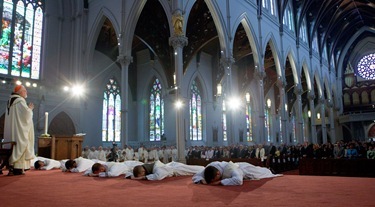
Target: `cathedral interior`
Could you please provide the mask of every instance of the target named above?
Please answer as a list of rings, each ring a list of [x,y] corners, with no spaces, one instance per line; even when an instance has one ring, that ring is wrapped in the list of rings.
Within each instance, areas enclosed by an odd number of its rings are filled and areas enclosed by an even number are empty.
[[[6,102],[17,80],[27,86],[29,94],[27,101],[35,104],[34,114],[35,138],[43,134],[60,135],[85,134],[84,145],[95,146],[111,146],[113,142],[123,145],[176,145],[179,149],[194,145],[217,146],[238,144],[251,145],[262,143],[287,144],[293,145],[305,142],[320,143],[357,140],[366,141],[375,137],[375,2],[371,0],[191,0],[119,0],[113,1],[85,0],[1,0],[2,15],[0,79],[2,80],[0,98],[2,116],[0,120],[0,133],[2,135]],[[182,103],[180,108],[174,107],[177,102]]]

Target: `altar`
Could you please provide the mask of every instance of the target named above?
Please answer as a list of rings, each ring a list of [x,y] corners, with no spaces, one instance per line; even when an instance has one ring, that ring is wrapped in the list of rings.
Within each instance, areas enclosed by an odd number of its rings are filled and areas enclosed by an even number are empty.
[[[82,145],[84,137],[85,136],[80,136],[76,135],[70,136],[52,135],[52,137],[39,137],[38,140],[38,156],[40,156],[57,160],[70,159],[74,159],[80,157],[82,152]]]

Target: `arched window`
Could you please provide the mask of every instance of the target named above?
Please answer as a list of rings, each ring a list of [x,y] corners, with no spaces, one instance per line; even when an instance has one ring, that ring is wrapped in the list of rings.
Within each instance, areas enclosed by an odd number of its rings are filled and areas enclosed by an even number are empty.
[[[152,141],[160,141],[161,137],[164,133],[164,102],[162,98],[162,87],[160,81],[156,78],[153,83],[150,93],[150,108],[149,119],[150,129],[149,140]]]
[[[250,95],[248,92],[245,97],[246,109],[245,108],[246,120],[246,131],[247,141],[249,142],[253,141],[252,128],[252,113]]]
[[[293,15],[292,10],[290,5],[288,5],[285,11],[283,19],[283,24],[287,26],[287,27],[290,31],[294,31],[294,26]]]
[[[302,24],[300,28],[300,37],[304,43],[307,43],[307,31],[306,22],[306,18],[303,18]]]
[[[270,114],[270,109],[267,108],[265,111],[265,124],[267,135],[267,141],[270,142],[271,140],[270,124],[270,117],[269,112]]]
[[[225,100],[223,100],[222,105],[222,123],[223,137],[223,141],[227,141],[227,129],[226,114],[226,107]]]
[[[295,118],[296,120],[294,113],[291,118],[292,126],[292,139],[291,141],[295,143],[297,142],[296,133],[296,129],[297,131],[296,126],[296,122]]]
[[[271,115],[270,117],[271,109],[271,105],[272,103],[270,99],[267,99],[266,103],[265,114],[265,120],[264,118],[265,124],[267,135],[267,141],[270,142],[271,140]]]
[[[370,54],[363,57],[359,62],[357,66],[357,69],[358,73],[362,78],[370,80],[374,80],[375,78],[375,52],[374,54]]]
[[[314,35],[312,43],[312,50],[316,52],[318,52],[318,44],[317,35],[318,34]]]
[[[115,141],[119,143],[121,135],[121,105],[120,88],[117,82],[114,78],[110,78],[108,82],[105,89],[104,93],[102,117],[102,142],[111,142]]]
[[[29,78],[34,79],[39,79],[40,67],[41,46],[43,22],[43,18],[44,0],[19,0],[15,5],[13,0],[3,0],[1,6],[2,24],[0,44],[0,74],[10,75],[12,76]]]
[[[193,81],[193,83],[191,86],[191,97],[189,105],[190,113],[190,140],[197,141],[202,140],[202,105],[200,92],[198,87],[196,81]]]
[[[262,5],[264,9],[274,16],[276,16],[276,7],[275,0],[262,0]]]

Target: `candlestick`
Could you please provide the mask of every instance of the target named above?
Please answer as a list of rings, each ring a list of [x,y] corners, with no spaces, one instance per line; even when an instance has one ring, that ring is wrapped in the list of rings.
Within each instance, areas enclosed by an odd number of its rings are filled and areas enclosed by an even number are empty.
[[[48,129],[48,112],[45,112],[45,125],[44,130],[45,128],[45,133],[43,134],[47,135]]]

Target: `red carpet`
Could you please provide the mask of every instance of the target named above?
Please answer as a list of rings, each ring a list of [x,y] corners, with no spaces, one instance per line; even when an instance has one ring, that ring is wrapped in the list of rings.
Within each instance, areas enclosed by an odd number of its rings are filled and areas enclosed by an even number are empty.
[[[168,178],[162,181],[139,181],[129,180],[122,177],[112,178],[99,178],[85,177],[80,174],[70,173],[64,173],[59,170],[45,171],[36,171],[32,170],[21,176],[12,176],[0,175],[0,205],[4,207],[13,206],[50,206],[54,207],[89,206],[187,206],[260,206],[264,207],[275,206],[333,206],[344,207],[356,206],[360,207],[369,206],[375,206],[375,178],[342,177],[324,176],[299,176],[292,172],[282,177],[252,181],[245,181],[243,186],[208,186],[193,184],[190,177],[178,177]]]

